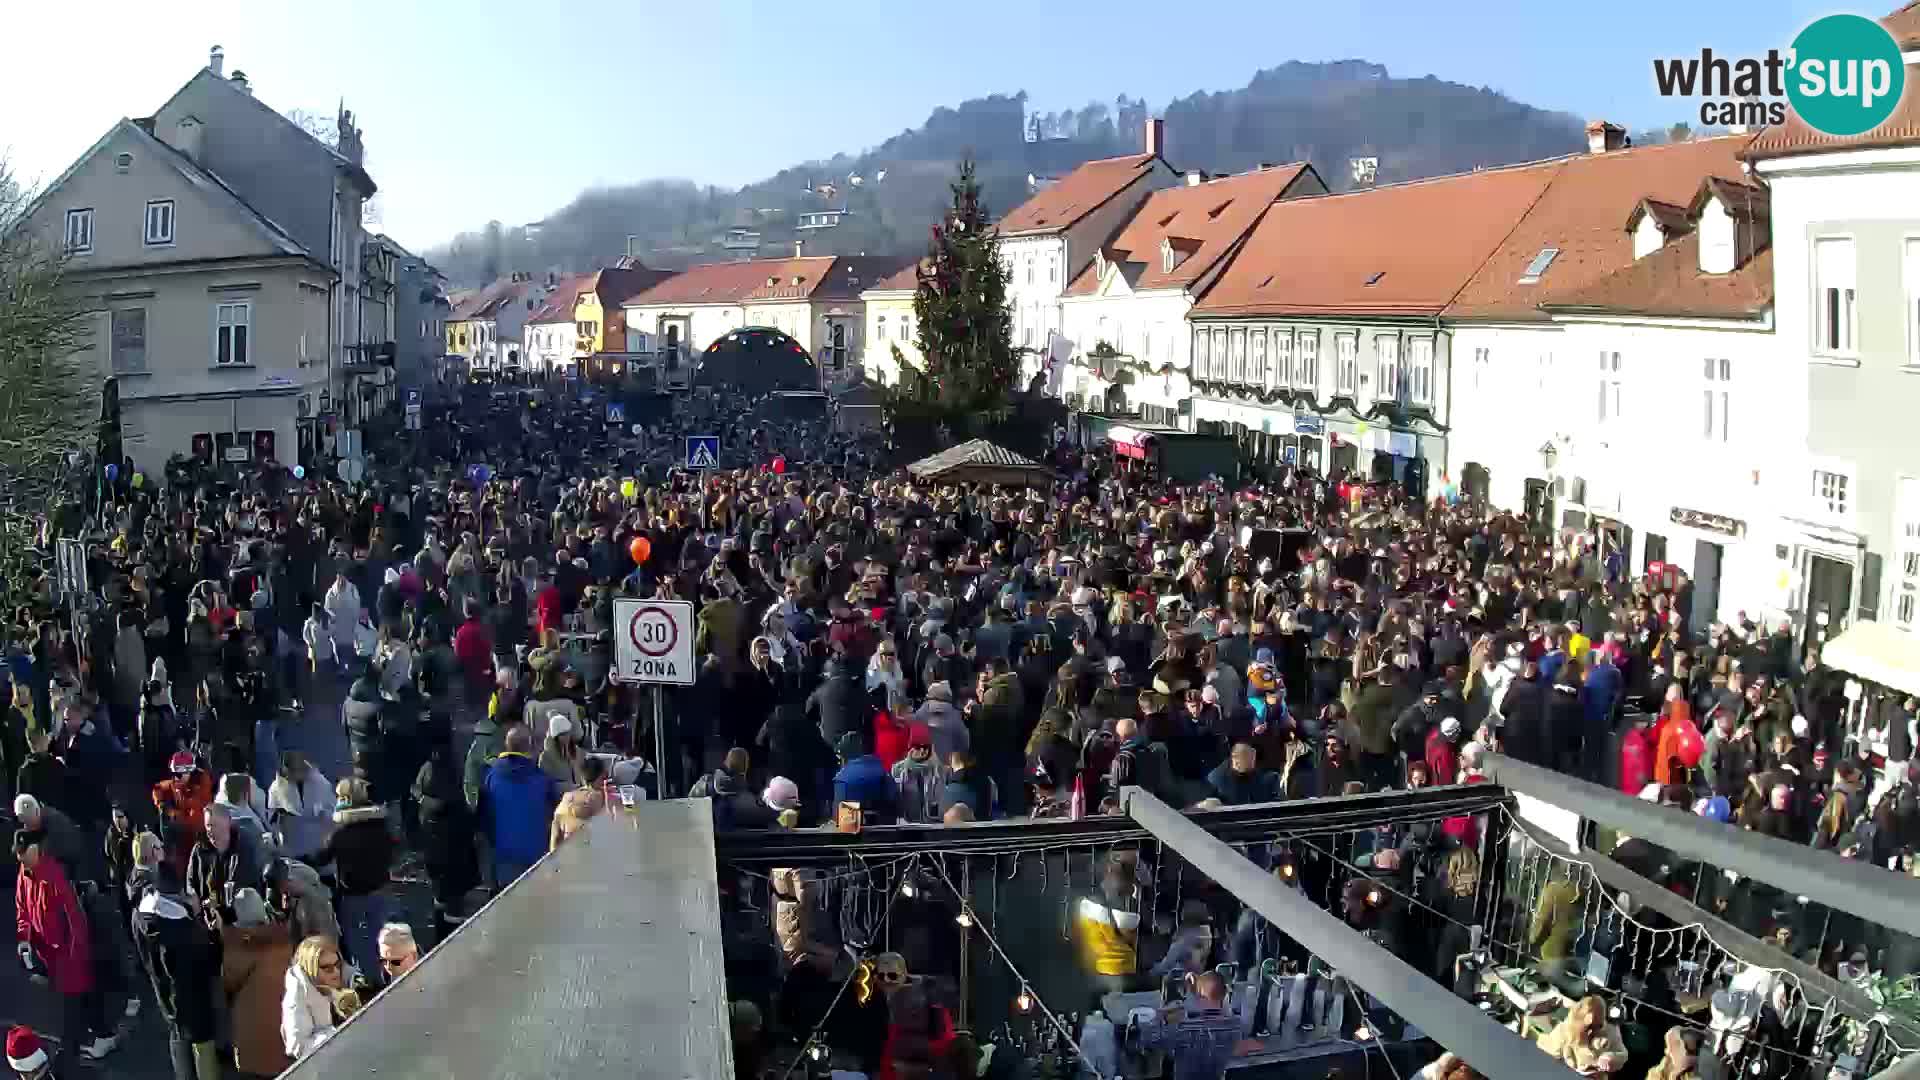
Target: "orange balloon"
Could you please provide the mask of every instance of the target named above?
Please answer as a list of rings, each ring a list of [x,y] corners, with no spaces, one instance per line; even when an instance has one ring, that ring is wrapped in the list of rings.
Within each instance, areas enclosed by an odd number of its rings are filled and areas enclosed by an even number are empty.
[[[651,547],[650,540],[645,536],[635,536],[630,543],[629,551],[633,561],[637,564],[645,563],[650,555]]]

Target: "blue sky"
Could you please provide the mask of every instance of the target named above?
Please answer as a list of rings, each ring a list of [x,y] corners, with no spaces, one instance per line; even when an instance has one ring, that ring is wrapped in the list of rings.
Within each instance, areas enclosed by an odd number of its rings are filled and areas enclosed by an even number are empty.
[[[53,178],[119,117],[147,115],[198,68],[216,42],[273,107],[328,113],[342,97],[365,128],[370,169],[382,188],[382,228],[418,249],[495,218],[509,223],[539,219],[585,187],[667,175],[736,186],[806,159],[865,148],[922,121],[932,108],[995,92],[1028,91],[1033,108],[1056,109],[1127,94],[1160,109],[1174,96],[1242,86],[1255,70],[1287,61],[1360,58],[1384,64],[1398,77],[1428,75],[1497,89],[1528,103],[1642,127],[1690,119],[1691,108],[1658,99],[1650,76],[1653,57],[1696,54],[1703,45],[1735,57],[1786,44],[1806,21],[1842,8],[1800,0],[1749,3],[1619,0],[1603,5],[1500,2],[1436,4],[1393,0],[1353,3],[978,0],[966,5],[860,1],[806,4],[719,0],[691,4],[578,0],[556,4],[429,0],[336,0],[323,4],[71,0],[23,3],[6,17],[13,40],[44,45],[12,51],[0,75],[0,151],[25,178]]]

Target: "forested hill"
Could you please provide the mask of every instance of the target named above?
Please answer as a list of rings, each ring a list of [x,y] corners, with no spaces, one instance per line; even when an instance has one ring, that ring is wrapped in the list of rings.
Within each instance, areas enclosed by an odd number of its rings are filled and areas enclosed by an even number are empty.
[[[1060,175],[1085,160],[1139,151],[1149,105],[1127,96],[1060,112],[1031,111],[1025,93],[984,97],[934,111],[923,124],[865,151],[797,165],[737,191],[680,180],[651,180],[585,192],[532,229],[492,222],[429,255],[459,285],[473,285],[513,270],[577,270],[605,264],[625,253],[627,236],[637,236],[640,256],[649,266],[676,267],[745,255],[721,246],[728,229],[756,230],[762,255],[791,255],[796,235],[806,237],[805,253],[903,254],[920,251],[945,201],[955,164],[965,154],[975,157],[989,208],[999,213],[1027,198],[1030,176]],[[1583,146],[1582,118],[1523,105],[1492,90],[1430,78],[1396,79],[1381,65],[1352,60],[1327,63],[1288,63],[1261,71],[1241,89],[1194,94],[1165,104],[1166,156],[1178,169],[1231,173],[1269,162],[1312,160],[1331,187],[1350,183],[1350,158],[1378,157],[1377,183],[1416,178],[1573,152]],[[799,215],[832,209],[848,211],[837,227],[796,232]]]

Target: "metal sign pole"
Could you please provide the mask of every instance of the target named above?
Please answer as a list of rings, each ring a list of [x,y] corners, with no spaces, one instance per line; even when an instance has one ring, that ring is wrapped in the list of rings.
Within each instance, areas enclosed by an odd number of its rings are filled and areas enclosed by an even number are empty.
[[[664,687],[656,684],[653,688],[653,721],[656,758],[655,763],[658,787],[657,797],[664,799],[668,797],[667,767],[667,741],[664,729]]]

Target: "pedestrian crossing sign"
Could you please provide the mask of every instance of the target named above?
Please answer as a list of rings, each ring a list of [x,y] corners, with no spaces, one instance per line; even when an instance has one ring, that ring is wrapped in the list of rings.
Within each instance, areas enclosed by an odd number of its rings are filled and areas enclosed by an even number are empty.
[[[700,435],[686,437],[686,467],[690,469],[710,469],[718,467],[718,456],[720,441],[718,435]]]

